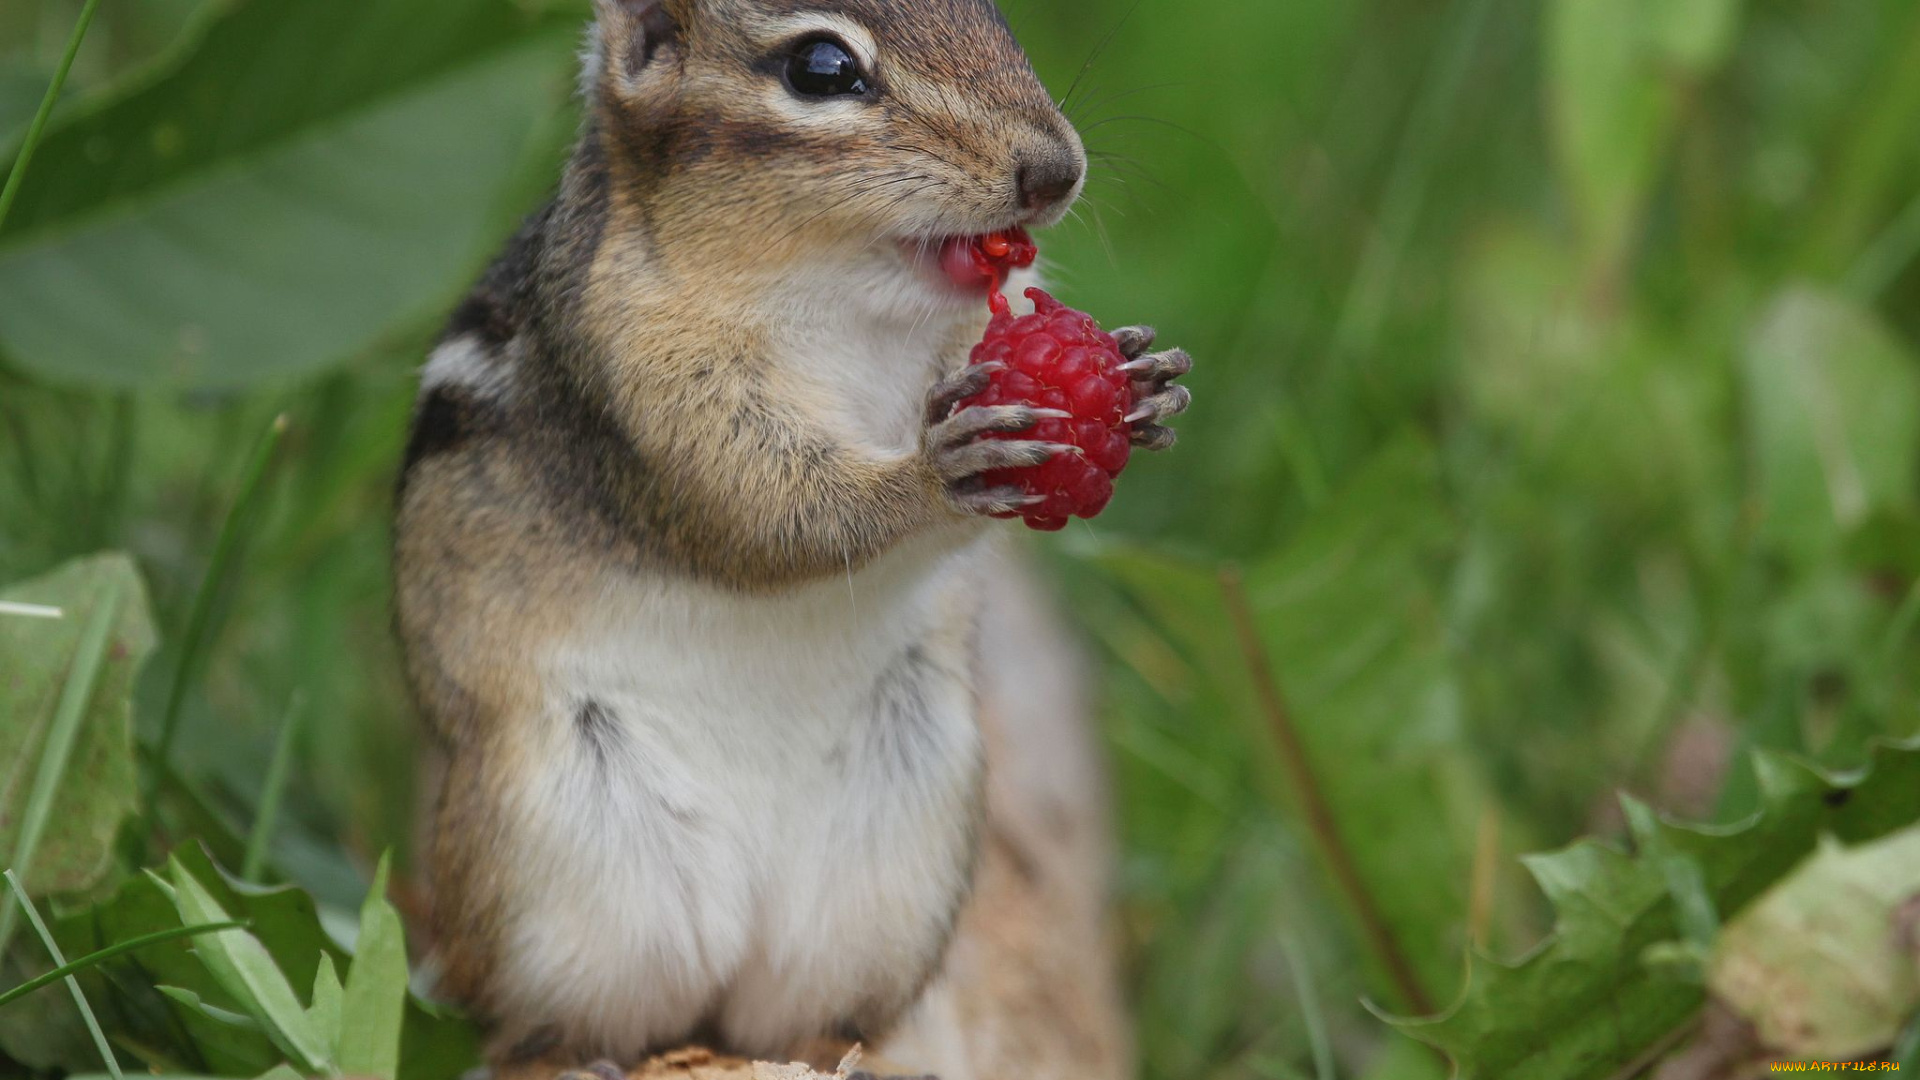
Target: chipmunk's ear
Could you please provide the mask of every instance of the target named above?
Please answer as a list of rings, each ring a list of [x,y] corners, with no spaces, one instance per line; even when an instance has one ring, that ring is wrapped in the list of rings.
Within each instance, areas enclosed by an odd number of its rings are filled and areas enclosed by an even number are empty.
[[[684,5],[684,0],[594,0],[597,18],[595,31],[594,52],[605,74],[628,86],[635,84],[649,67],[671,56],[681,43],[681,25],[674,11]]]

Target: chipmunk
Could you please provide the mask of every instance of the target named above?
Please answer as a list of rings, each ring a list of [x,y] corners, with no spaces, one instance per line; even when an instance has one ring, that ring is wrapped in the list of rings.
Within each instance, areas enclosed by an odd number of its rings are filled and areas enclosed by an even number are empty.
[[[990,0],[598,0],[582,80],[586,120],[553,202],[527,222],[454,316],[425,367],[400,487],[395,542],[397,620],[418,705],[449,756],[431,843],[436,917],[445,984],[497,1027],[496,1045],[627,1063],[692,1038],[744,1055],[779,1055],[808,1037],[874,1038],[896,1022],[937,968],[970,883],[983,784],[975,682],[977,596],[994,556],[986,514],[1025,506],[1019,490],[984,486],[982,472],[1043,462],[1061,446],[981,435],[1026,431],[1038,418],[1027,406],[957,408],[988,374],[964,361],[986,324],[982,295],[942,275],[937,251],[950,238],[1059,221],[1084,185],[1086,154]],[[1174,441],[1161,421],[1186,407],[1184,352],[1148,353],[1150,330],[1116,332],[1136,384],[1136,443],[1157,450]]]

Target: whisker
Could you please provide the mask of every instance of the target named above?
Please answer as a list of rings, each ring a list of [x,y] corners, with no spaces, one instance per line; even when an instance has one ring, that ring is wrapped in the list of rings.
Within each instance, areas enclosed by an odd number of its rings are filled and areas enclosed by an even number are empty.
[[[1085,98],[1075,109],[1081,113],[1112,104],[1131,96],[1155,90],[1185,86],[1191,84],[1183,82],[1162,82],[1114,92],[1102,96]],[[1074,114],[1069,114],[1070,121],[1075,119]]]
[[[1215,145],[1211,139],[1193,130],[1175,122],[1156,117],[1137,114],[1128,114],[1104,118],[1082,129],[1083,134],[1113,123],[1126,122],[1139,122],[1167,127],[1210,145]]]
[[[1129,157],[1112,157],[1102,156],[1094,159],[1102,168],[1091,172],[1088,180],[1112,180],[1126,187],[1129,177],[1141,180],[1162,191],[1172,190],[1170,185],[1163,181],[1144,165]]]
[[[1063,113],[1067,111],[1074,94],[1096,61],[1117,36],[1120,31],[1138,8],[1141,0],[1134,0],[1122,18],[1110,29],[1089,55],[1057,106]]]

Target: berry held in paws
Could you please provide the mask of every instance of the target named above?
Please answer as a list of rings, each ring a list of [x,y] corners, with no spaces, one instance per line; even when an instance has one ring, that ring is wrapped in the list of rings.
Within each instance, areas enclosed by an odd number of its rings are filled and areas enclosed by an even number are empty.
[[[1017,511],[1030,527],[1042,530],[1062,529],[1071,515],[1090,518],[1101,512],[1113,494],[1113,482],[1128,462],[1132,432],[1127,417],[1134,402],[1120,347],[1085,314],[1065,306],[1037,287],[1025,291],[1036,307],[1032,314],[1014,317],[1005,298],[996,291],[992,297],[994,313],[984,338],[971,352],[972,364],[999,364],[985,389],[961,405],[1028,404],[1047,412],[1029,432],[993,433],[985,437],[1040,440],[1072,447],[1037,466],[988,472],[983,480],[990,486],[1012,485],[1044,500]]]
[[[1038,465],[990,471],[981,478],[988,488],[1013,488],[1027,495],[1027,505],[993,514],[998,517],[1022,517],[1031,528],[1052,531],[1064,527],[1070,517],[1092,518],[1103,510],[1113,495],[1113,482],[1127,464],[1136,435],[1135,369],[1141,367],[1088,315],[1064,305],[1038,287],[1024,293],[1035,304],[1033,313],[1015,316],[1001,290],[1013,270],[1032,266],[1038,250],[1025,230],[1016,229],[948,241],[941,250],[942,269],[963,287],[985,286],[992,316],[984,337],[972,350],[970,363],[992,369],[985,387],[956,406],[1027,405],[1041,414],[1029,430],[990,433],[981,437],[1046,442],[1063,448]]]

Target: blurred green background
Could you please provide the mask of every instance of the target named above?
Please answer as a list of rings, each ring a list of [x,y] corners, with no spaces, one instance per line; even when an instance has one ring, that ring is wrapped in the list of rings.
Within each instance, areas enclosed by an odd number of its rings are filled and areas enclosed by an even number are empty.
[[[1107,321],[1146,319],[1198,358],[1178,451],[1134,466],[1112,511],[1037,546],[1096,650],[1124,849],[1118,900],[1145,1077],[1441,1076],[1436,1057],[1385,1031],[1357,1000],[1405,1013],[1453,1000],[1469,942],[1511,955],[1546,933],[1551,916],[1514,856],[1624,829],[1615,788],[1692,819],[1733,820],[1757,805],[1749,747],[1855,766],[1874,738],[1920,732],[1914,684],[1920,557],[1920,5],[1910,0],[1005,0],[1004,10],[1094,151],[1094,177],[1077,216],[1041,239],[1061,297]],[[103,548],[133,552],[153,594],[163,645],[137,696],[136,720],[152,736],[192,602],[249,451],[278,412],[292,422],[212,613],[212,646],[185,699],[177,761],[230,820],[247,820],[290,699],[308,709],[273,864],[328,904],[352,909],[385,846],[410,874],[416,742],[390,628],[387,515],[417,367],[440,318],[554,176],[570,129],[571,54],[583,8],[493,0],[104,0],[0,246],[0,582]],[[1344,840],[1410,970],[1394,978],[1324,864],[1231,617],[1241,594]],[[24,131],[80,8],[79,0],[0,0],[0,146]]]

